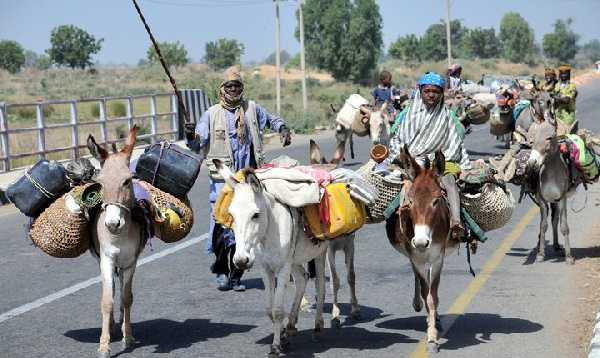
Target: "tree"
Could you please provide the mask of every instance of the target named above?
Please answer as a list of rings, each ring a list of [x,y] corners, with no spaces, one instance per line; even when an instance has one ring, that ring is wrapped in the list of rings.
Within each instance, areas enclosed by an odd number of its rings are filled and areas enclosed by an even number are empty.
[[[597,39],[593,39],[588,43],[583,46],[583,51],[586,56],[587,57],[593,62],[600,60],[600,41]]]
[[[379,7],[374,0],[331,0],[327,1],[319,0],[307,0],[303,8],[306,60],[309,65],[329,71],[336,80],[350,80],[356,82],[364,81],[370,78],[370,73],[377,65],[383,42],[381,28],[382,19],[379,11]],[[299,28],[296,28],[296,38],[299,39]]]
[[[49,56],[45,55],[47,54],[41,54],[37,60],[36,68],[40,70],[46,70],[51,68],[52,66],[52,61]]]
[[[39,56],[36,52],[29,50],[25,50],[24,52],[25,60],[24,67],[29,68],[36,68]]]
[[[404,37],[398,37],[398,39],[390,45],[388,52],[391,57],[395,59],[399,59],[404,61],[407,66],[415,66],[422,62],[422,58],[420,48],[420,39],[416,37],[413,33]]]
[[[7,70],[9,73],[14,74],[18,73],[23,65],[25,64],[25,59],[24,50],[18,42],[10,40],[2,40],[0,43],[0,68]]]
[[[280,52],[280,63],[283,64],[287,63],[291,58],[291,55],[286,51],[284,50]],[[275,52],[271,54],[265,59],[265,64],[270,65],[276,65],[276,54]]]
[[[465,42],[465,49],[468,55],[477,58],[482,59],[497,58],[500,54],[500,44],[495,34],[495,29],[493,28],[488,29],[476,28],[469,32],[469,34]]]
[[[578,47],[577,42],[581,36],[574,33],[570,27],[571,20],[564,21],[559,19],[556,22],[554,26],[554,33],[544,34],[542,42],[544,53],[547,57],[557,60],[562,63],[572,60],[578,52]]]
[[[176,43],[163,42],[158,44],[161,54],[164,60],[168,67],[173,66],[180,67],[185,66],[188,62],[187,56],[187,52],[183,44],[180,44],[178,40]],[[147,55],[148,61],[152,64],[160,64],[160,60],[153,44],[147,51]]]
[[[95,37],[89,34],[85,31],[72,25],[62,25],[51,30],[51,43],[52,47],[46,51],[50,58],[57,66],[66,65],[73,69],[78,68],[85,69],[86,66],[92,67],[91,55],[98,53],[101,49],[101,45],[104,40],[103,38],[96,41]]]
[[[228,67],[239,63],[242,54],[244,53],[245,49],[243,44],[234,39],[229,40],[229,39],[224,38],[217,41],[219,42],[210,42],[206,43],[205,50],[206,53],[204,59],[209,66],[214,69],[224,69]]]
[[[534,32],[527,22],[518,13],[510,12],[504,15],[501,21],[500,26],[499,40],[501,45],[504,57],[508,60],[515,63],[532,63],[539,49],[534,43]]]
[[[423,59],[438,61],[443,60],[447,58],[447,50],[446,27],[445,23],[442,19],[438,24],[431,25],[421,39],[421,51]],[[463,43],[468,34],[468,30],[462,26],[460,20],[452,20],[450,23],[450,31],[452,50],[452,58],[458,58],[463,57],[465,53],[463,49],[464,45]]]

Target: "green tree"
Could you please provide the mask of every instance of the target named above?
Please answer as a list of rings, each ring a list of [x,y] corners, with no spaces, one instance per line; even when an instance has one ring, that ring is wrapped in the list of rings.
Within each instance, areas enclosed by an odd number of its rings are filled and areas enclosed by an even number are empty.
[[[371,71],[376,67],[382,48],[383,42],[381,29],[382,21],[378,6],[374,0],[313,0],[307,0],[303,8],[306,60],[309,65],[329,71],[336,80],[350,80],[354,82],[369,80]],[[296,28],[296,38],[299,39],[299,28]]]
[[[24,67],[29,68],[36,68],[39,56],[36,52],[29,50],[25,50],[24,52],[25,60]]]
[[[286,51],[284,50],[280,52],[280,63],[283,64],[287,63],[291,58],[291,55]],[[276,54],[275,52],[271,54],[265,59],[265,64],[270,65],[276,65]]]
[[[465,40],[465,47],[467,54],[475,58],[484,59],[495,58],[500,55],[500,43],[496,36],[494,28],[487,29],[475,28],[469,32],[468,36]]]
[[[10,40],[2,40],[0,43],[0,68],[7,70],[9,73],[14,74],[18,73],[23,65],[25,64],[25,60],[24,49],[18,42]]]
[[[542,42],[544,54],[548,57],[557,60],[562,63],[572,60],[578,52],[578,47],[577,43],[580,37],[580,35],[574,33],[570,27],[571,20],[564,21],[559,19],[554,23],[554,33],[544,34]]]
[[[51,68],[52,66],[52,61],[49,56],[43,54],[39,56],[37,60],[36,68],[40,70],[46,70]]]
[[[586,57],[587,57],[592,61],[594,62],[600,60],[600,41],[597,39],[593,39],[588,43],[583,46],[583,51]]]
[[[420,39],[413,34],[402,37],[398,37],[398,39],[390,45],[388,52],[391,57],[395,59],[403,60],[406,66],[415,66],[421,63],[422,59],[420,48]]]
[[[509,61],[516,63],[532,63],[537,55],[538,48],[534,43],[534,32],[527,22],[518,13],[510,12],[504,15],[501,21],[500,26],[499,39],[504,57]]]
[[[235,64],[239,64],[241,56],[244,53],[245,49],[243,44],[234,39],[228,39],[224,38],[217,41],[219,42],[208,42],[205,46],[205,54],[204,58],[206,63],[213,69],[224,69]]]
[[[52,61],[58,66],[65,65],[73,69],[78,68],[85,69],[86,65],[91,68],[93,63],[91,59],[92,54],[97,54],[101,49],[101,45],[104,40],[103,38],[96,40],[95,37],[89,34],[85,31],[72,25],[62,25],[51,30],[51,48],[46,51]]]
[[[443,60],[447,58],[447,50],[446,27],[445,23],[442,19],[440,23],[429,26],[421,40],[421,53],[423,58],[439,61]],[[464,57],[465,53],[464,48],[464,40],[468,34],[468,30],[462,26],[460,20],[452,20],[450,23],[450,31],[452,51],[452,57],[457,58]]]
[[[187,53],[183,44],[180,44],[178,41],[174,43],[164,42],[158,44],[161,54],[164,60],[168,67],[173,66],[177,67],[181,67],[185,66],[188,62]],[[152,44],[147,51],[147,57],[148,61],[152,64],[160,64],[160,60],[154,46]]]

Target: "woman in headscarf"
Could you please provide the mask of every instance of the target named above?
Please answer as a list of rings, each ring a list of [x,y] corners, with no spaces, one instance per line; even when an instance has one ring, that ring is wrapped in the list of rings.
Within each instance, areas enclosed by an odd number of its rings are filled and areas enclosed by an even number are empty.
[[[578,92],[576,85],[570,81],[571,67],[565,65],[558,68],[560,81],[555,86],[552,95],[554,99],[556,111],[556,117],[558,118],[568,125],[572,125],[575,121],[576,117],[576,99]]]
[[[285,125],[283,119],[269,113],[257,103],[243,98],[244,87],[239,67],[233,66],[224,71],[220,84],[220,102],[204,112],[197,124],[189,123],[185,124],[186,145],[195,152],[203,151],[210,177],[210,189],[209,198],[212,212],[215,202],[225,183],[218,173],[211,159],[218,159],[235,172],[246,167],[258,168],[265,165],[262,143],[262,133],[268,127],[280,133],[280,139],[284,147],[291,143],[290,131]],[[224,290],[244,291],[245,287],[241,282],[243,271],[236,268],[232,261],[235,251],[235,239],[233,231],[216,223],[211,214],[209,226],[209,237],[206,242],[206,254],[215,253],[216,259],[210,270],[217,275],[217,289]]]
[[[426,156],[433,160],[435,151],[442,150],[447,162],[445,174],[442,178],[442,184],[446,190],[451,212],[451,229],[459,236],[465,231],[460,222],[460,198],[456,180],[462,169],[470,169],[470,162],[463,141],[464,136],[454,115],[444,104],[444,95],[445,79],[435,73],[431,72],[419,78],[418,85],[419,90],[415,92],[413,101],[410,105],[403,120],[398,124],[397,129],[391,140],[389,160],[393,160],[400,152],[401,148],[406,145],[410,154],[422,165]]]
[[[555,70],[550,68],[546,68],[548,69],[545,69],[545,80],[546,82],[540,86],[541,91],[551,92],[553,91],[555,86],[557,82],[557,79]]]

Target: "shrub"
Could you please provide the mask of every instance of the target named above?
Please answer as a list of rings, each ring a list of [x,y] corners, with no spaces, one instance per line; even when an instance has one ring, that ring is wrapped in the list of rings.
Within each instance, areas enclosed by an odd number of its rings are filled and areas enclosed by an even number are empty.
[[[110,114],[111,112],[114,117],[125,117],[127,114],[126,106],[124,102],[111,102],[110,101],[109,106]]]
[[[100,104],[98,103],[93,103],[90,108],[90,110],[92,118],[100,118]]]

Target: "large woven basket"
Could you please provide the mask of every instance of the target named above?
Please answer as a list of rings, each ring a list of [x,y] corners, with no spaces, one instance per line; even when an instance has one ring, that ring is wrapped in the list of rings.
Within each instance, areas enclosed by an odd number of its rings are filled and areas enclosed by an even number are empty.
[[[510,190],[501,187],[495,184],[490,183],[483,186],[480,192],[473,194],[465,192],[461,192],[461,204],[477,224],[486,232],[500,228],[507,224],[512,216],[515,206],[515,200]]]
[[[73,213],[66,206],[66,200],[71,193],[66,193],[54,202],[39,215],[33,223],[29,233],[34,244],[48,254],[54,257],[61,258],[74,258],[79,256],[87,250],[90,244],[90,232],[89,223],[83,212]]]
[[[160,222],[155,222],[156,236],[165,243],[171,243],[179,241],[188,235],[193,225],[194,214],[188,199],[187,198],[183,201],[170,194],[155,187],[149,183],[141,180],[135,180],[145,188],[153,199],[157,210],[160,210],[170,204],[174,205],[182,212],[183,216],[181,219],[181,226],[177,228],[172,227],[167,221]]]
[[[401,181],[390,180],[373,172],[373,169],[377,163],[370,159],[366,164],[359,168],[356,172],[358,173],[376,188],[379,194],[377,200],[373,206],[369,208],[371,216],[372,217],[367,219],[372,223],[377,223],[384,220],[383,212],[385,211],[392,201],[401,191],[403,184]]]

